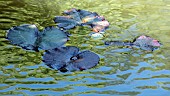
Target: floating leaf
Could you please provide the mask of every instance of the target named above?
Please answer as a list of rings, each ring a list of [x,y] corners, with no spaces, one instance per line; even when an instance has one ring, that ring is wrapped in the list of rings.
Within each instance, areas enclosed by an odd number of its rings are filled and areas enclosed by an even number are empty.
[[[134,44],[130,42],[117,41],[107,41],[106,40],[105,45],[109,45],[120,46],[132,46]]]
[[[80,15],[81,20],[82,19],[86,17],[93,17],[100,16],[95,12],[90,12],[85,10],[81,10],[79,9],[78,11]]]
[[[36,40],[38,36],[39,32],[36,26],[35,25],[25,24],[20,26],[14,27],[12,28],[7,31],[8,32],[7,35],[7,39],[13,44],[20,46],[25,49],[34,50],[36,46],[35,45]]]
[[[152,38],[148,36],[147,36],[144,35],[140,36],[136,39],[135,39],[133,43],[134,45],[135,46],[136,46],[144,50],[151,50],[152,51],[161,46],[161,45],[158,40]]]
[[[63,28],[63,29],[67,30],[71,29],[80,24],[79,22],[73,19],[68,18],[64,16],[63,17],[61,16],[57,16],[54,18],[54,22],[59,24],[57,25],[59,28]]]
[[[73,28],[77,26],[82,26],[86,25],[90,26],[93,30],[95,32],[103,32],[108,28],[109,24],[109,22],[105,20],[106,19],[102,16],[100,16],[95,12],[91,12],[84,10],[83,10],[72,8],[72,9],[64,11],[63,13],[68,16],[57,16],[54,18],[54,22],[56,23],[60,23],[58,25],[59,28],[64,28],[62,29],[68,30]]]
[[[62,31],[57,28],[53,27],[47,27],[47,29],[46,27],[42,33],[40,40],[39,47],[40,48],[44,50],[47,50],[56,48],[60,47],[66,43],[68,39],[67,35]]]
[[[130,42],[116,41],[107,41],[106,40],[105,45],[109,45],[122,46],[128,46],[140,48],[143,50],[153,51],[154,50],[161,46],[161,43],[159,41],[148,36],[143,35],[141,36],[140,36],[133,41],[134,42]]]
[[[50,67],[54,69],[59,70],[63,72],[69,71],[84,70],[91,68],[97,65],[99,61],[99,57],[98,55],[94,53],[89,51],[84,51],[79,53],[78,54],[79,50],[77,47],[69,46],[67,47],[58,48],[51,50],[48,51],[44,54],[43,59],[44,63]]]
[[[7,37],[7,38],[12,44],[17,45],[25,49],[38,51],[40,49],[46,50],[50,49],[54,49],[55,48],[60,47],[65,44],[68,39],[67,34],[64,32],[58,29],[59,28],[49,27],[45,28],[43,32],[39,32],[36,26],[34,25],[28,24],[24,24],[16,27],[14,27],[8,30]]]
[[[70,62],[66,67],[66,69],[70,71],[81,70],[85,70],[91,68],[95,66],[99,63],[99,56],[96,54],[90,51],[82,51],[84,52],[80,52],[77,56],[75,56],[71,58],[75,58],[70,61]]]
[[[54,22],[57,23],[66,23],[71,24],[69,23],[78,24],[78,21],[75,20],[67,17],[65,16],[57,16],[54,18]]]
[[[43,58],[44,64],[45,62],[47,66],[48,64],[48,66],[57,70],[59,70],[67,65],[68,62],[70,62],[71,58],[77,55],[79,50],[77,47],[74,47],[71,46],[67,47],[63,47],[59,49],[60,48],[56,48],[52,50],[48,50],[44,55]]]

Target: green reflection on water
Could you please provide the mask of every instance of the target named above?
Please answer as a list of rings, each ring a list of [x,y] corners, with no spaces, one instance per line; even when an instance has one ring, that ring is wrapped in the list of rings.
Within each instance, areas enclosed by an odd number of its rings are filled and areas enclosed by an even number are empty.
[[[169,82],[170,64],[169,66],[170,58],[170,44],[169,40],[170,36],[170,20],[169,18],[170,14],[169,1],[167,0],[126,0],[63,0],[1,0],[0,3],[0,75],[0,95],[17,95],[21,94],[26,95],[54,95],[56,91],[60,95],[66,96],[85,95],[105,95],[103,94],[112,95],[130,95],[134,96],[138,94],[147,96],[145,89],[152,94],[157,93],[159,95],[166,95],[170,90]],[[106,18],[110,22],[110,26],[104,35],[104,38],[97,40],[92,39],[88,34],[92,31],[87,27],[78,27],[69,31],[73,35],[69,38],[72,39],[65,45],[72,46],[76,46],[83,50],[90,50],[97,53],[101,58],[100,64],[93,68],[85,71],[64,73],[53,70],[44,65],[41,60],[42,58],[43,52],[34,52],[23,50],[20,48],[12,45],[5,39],[6,31],[13,26],[17,26],[24,23],[35,24],[41,31],[44,27],[51,26],[56,26],[52,19],[57,15],[62,15],[62,11],[73,8],[83,9],[98,13]],[[128,40],[132,41],[136,37],[143,34],[148,35],[161,41],[163,45],[160,49],[152,53],[136,49],[130,50],[127,48],[112,46],[108,47],[103,45],[105,40],[122,40],[126,41]],[[48,80],[47,77],[53,78],[53,80]],[[26,80],[32,78],[30,82]],[[40,77],[43,80],[39,80]]]

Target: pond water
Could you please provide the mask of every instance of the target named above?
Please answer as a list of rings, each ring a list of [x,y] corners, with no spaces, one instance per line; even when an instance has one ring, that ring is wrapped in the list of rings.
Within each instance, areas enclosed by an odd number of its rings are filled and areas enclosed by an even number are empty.
[[[170,0],[95,0],[0,0],[0,96],[6,95],[9,96],[14,95],[25,96],[29,95],[44,96],[49,96],[53,95],[60,96],[94,96],[92,95],[101,96],[168,96],[170,93],[170,29]],[[74,8],[88,10],[92,12],[96,12],[106,18],[110,23],[109,29],[105,31],[104,37],[100,39],[94,39],[89,36],[91,30],[86,27],[77,27],[69,31],[72,35],[66,45],[71,46],[76,46],[83,50],[90,50],[96,53],[100,56],[100,63],[95,67],[91,69],[82,71],[63,73],[49,68],[41,61],[42,59],[43,51],[39,52],[35,52],[24,50],[21,48],[10,44],[10,42],[4,38],[6,38],[6,31],[13,26],[17,26],[21,24],[36,24],[40,30],[48,26],[55,26],[53,20],[54,16],[61,15],[64,10],[71,9],[69,8]],[[141,35],[147,35],[159,40],[163,45],[161,48],[153,52],[149,52],[138,49],[132,49],[123,47],[109,46],[110,47],[104,45],[104,41],[111,40],[131,40]]]

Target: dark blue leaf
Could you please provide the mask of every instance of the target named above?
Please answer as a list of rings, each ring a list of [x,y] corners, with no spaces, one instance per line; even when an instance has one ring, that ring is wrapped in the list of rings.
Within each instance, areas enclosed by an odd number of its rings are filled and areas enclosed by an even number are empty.
[[[62,72],[70,71],[85,70],[93,67],[97,65],[99,61],[99,57],[98,55],[94,53],[89,51],[85,51],[78,53],[79,49],[76,47],[69,46],[69,47],[56,48],[57,49],[50,50],[45,53],[43,57],[43,62],[50,67],[54,69],[59,70]]]
[[[67,34],[65,34],[65,32],[58,29],[59,28],[52,27],[49,27],[45,28],[41,35],[39,42],[40,41],[38,45],[40,49],[46,50],[53,49],[59,47],[60,47],[66,43],[68,39]]]
[[[60,48],[52,49],[54,50],[49,50],[44,54],[43,59],[44,63],[52,68],[57,69],[55,70],[59,70],[67,65],[68,62],[70,62],[70,59],[78,54],[79,49],[76,47],[68,46],[70,47],[63,47],[59,49]]]
[[[66,67],[67,70],[72,71],[81,70],[85,70],[93,67],[97,65],[98,64],[100,59],[98,55],[90,51],[82,51],[84,52],[80,52],[77,56],[75,56],[71,58],[75,58],[70,61],[70,62]]]
[[[34,50],[36,46],[35,45],[36,40],[38,36],[39,31],[38,30],[36,26],[35,25],[27,24],[23,24],[23,25],[15,27],[12,28],[8,30],[7,37],[7,38],[12,44],[17,45],[25,49]]]
[[[68,30],[73,28],[77,26],[75,23],[69,23],[71,24],[67,23],[59,23],[56,25],[60,28],[63,28],[64,30]]]
[[[73,28],[78,25],[80,25],[80,22],[77,21],[73,19],[68,18],[64,16],[57,16],[54,18],[54,22],[59,24],[57,26],[60,28],[64,28],[62,29],[68,30]]]
[[[105,45],[109,45],[120,46],[132,46],[134,44],[130,42],[117,41],[107,41],[106,40]]]
[[[54,22],[57,23],[65,23],[72,24],[70,23],[78,24],[79,22],[73,19],[63,16],[57,16],[54,18]]]

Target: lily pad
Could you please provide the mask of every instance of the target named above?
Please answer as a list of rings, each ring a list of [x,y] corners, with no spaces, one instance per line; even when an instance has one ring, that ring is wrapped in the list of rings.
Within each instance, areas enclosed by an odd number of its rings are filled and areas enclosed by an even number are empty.
[[[147,36],[144,35],[140,36],[135,39],[134,40],[133,42],[129,42],[125,41],[127,42],[119,41],[107,41],[106,40],[105,45],[109,45],[122,46],[127,46],[139,48],[143,50],[152,51],[153,51],[162,45],[159,41],[148,36]]]
[[[58,70],[59,70],[67,65],[67,63],[69,63],[72,57],[76,56],[78,54],[79,50],[77,47],[76,47],[68,46],[70,47],[66,47],[56,48],[52,50],[49,50],[46,52],[45,53],[43,56],[43,62],[50,67],[55,69]]]
[[[59,28],[63,28],[63,29],[67,30],[71,29],[80,24],[79,22],[73,19],[69,18],[65,16],[57,16],[54,18],[54,22],[59,24],[57,25]]]
[[[43,58],[43,62],[50,67],[57,70],[60,70],[61,72],[72,71],[85,70],[91,68],[95,66],[99,63],[99,56],[96,54],[90,51],[87,51],[79,52],[79,49],[76,47],[71,46],[67,46],[67,47],[58,48],[51,50],[47,51],[44,55]]]
[[[143,36],[140,36],[136,39],[134,40],[133,45],[134,46],[136,46],[144,50],[151,50],[152,51],[156,49],[161,46],[161,43],[159,41],[148,36],[142,35]]]
[[[78,9],[77,11],[79,12],[80,16],[81,19],[88,16],[95,17],[96,16],[100,16],[95,12],[91,12],[84,10],[82,10]]]
[[[53,27],[48,27],[46,28],[45,28],[43,32],[40,33],[42,33],[40,38],[39,41],[40,39],[39,45],[38,45],[40,49],[47,50],[56,48],[60,47],[66,43],[68,39],[67,34],[66,34],[62,31],[57,28]]]
[[[99,16],[96,12],[92,12],[84,10],[72,8],[72,9],[64,11],[63,14],[68,15],[66,16],[57,16],[54,18],[54,22],[57,23],[58,23],[58,27],[67,30],[71,29],[77,26],[86,26],[86,25],[91,27],[94,33],[95,32],[103,32],[108,28],[109,24],[109,22],[105,20],[106,19],[102,16]]]
[[[89,69],[95,66],[99,63],[99,59],[100,60],[98,55],[90,51],[85,51],[81,52],[75,56],[71,58],[75,58],[73,59],[72,59],[68,65],[67,64],[66,69],[70,71],[83,70]]]
[[[7,38],[12,44],[17,45],[25,49],[32,50],[34,50],[36,46],[35,47],[35,43],[37,39],[39,32],[36,26],[35,25],[25,24],[24,25],[18,26],[12,28],[7,31]]]
[[[55,47],[60,47],[65,44],[68,39],[68,37],[66,33],[62,31],[57,28],[53,27],[48,27],[43,30],[43,32],[39,32],[37,27],[35,25],[27,24],[22,24],[24,25],[17,26],[12,28],[7,31],[7,38],[12,44],[17,45],[23,48],[24,49],[37,51],[41,49],[45,50],[52,49],[57,48]]]

